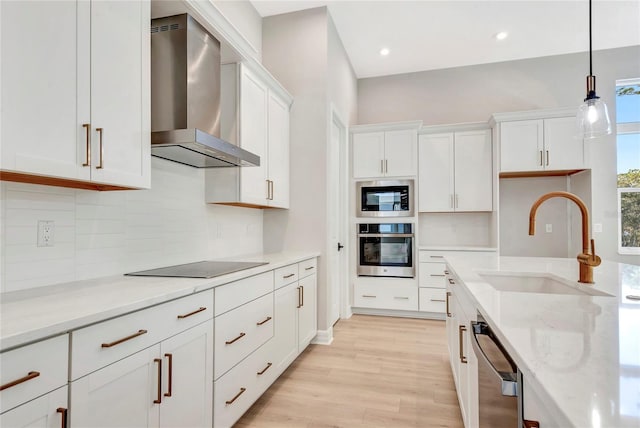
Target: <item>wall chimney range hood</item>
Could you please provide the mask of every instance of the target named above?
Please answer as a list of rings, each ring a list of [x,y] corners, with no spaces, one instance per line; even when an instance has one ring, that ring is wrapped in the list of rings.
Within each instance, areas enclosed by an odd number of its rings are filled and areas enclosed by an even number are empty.
[[[198,168],[241,166],[260,166],[260,160],[258,156],[219,138],[220,126],[220,43],[187,13],[151,20],[151,155]]]

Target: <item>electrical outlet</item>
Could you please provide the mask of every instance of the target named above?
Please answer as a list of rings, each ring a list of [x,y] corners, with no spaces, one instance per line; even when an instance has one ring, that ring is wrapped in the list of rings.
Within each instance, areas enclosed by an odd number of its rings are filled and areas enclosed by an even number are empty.
[[[49,247],[54,246],[55,228],[55,221],[49,221],[40,220],[38,223],[38,232],[37,247]]]
[[[546,223],[545,228],[546,233],[552,233],[552,224],[547,224]]]

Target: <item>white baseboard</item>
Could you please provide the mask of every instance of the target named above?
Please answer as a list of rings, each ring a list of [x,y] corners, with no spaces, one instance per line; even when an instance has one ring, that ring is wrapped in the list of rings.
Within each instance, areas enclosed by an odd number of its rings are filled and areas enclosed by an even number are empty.
[[[313,339],[311,343],[315,344],[324,345],[329,345],[332,343],[333,339],[333,329],[331,326],[329,329],[325,330],[318,330],[316,335],[314,339]]]

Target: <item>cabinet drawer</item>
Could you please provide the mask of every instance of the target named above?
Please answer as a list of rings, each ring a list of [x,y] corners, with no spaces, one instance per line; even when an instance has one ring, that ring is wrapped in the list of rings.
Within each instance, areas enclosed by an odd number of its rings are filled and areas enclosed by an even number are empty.
[[[277,289],[281,287],[294,282],[298,280],[299,278],[298,264],[293,264],[275,270],[275,288]]]
[[[214,317],[213,304],[214,306],[214,292],[212,289],[202,292],[178,299],[164,304],[160,306],[164,311],[162,323],[165,330],[165,337],[172,336],[190,328]]]
[[[418,311],[418,291],[417,287],[409,285],[364,284],[356,284],[354,288],[354,307],[370,308]]]
[[[215,316],[220,315],[264,295],[273,291],[274,287],[273,271],[269,271],[261,274],[220,286],[215,288]]]
[[[425,312],[446,313],[446,290],[441,288],[419,288],[419,310]]]
[[[66,334],[9,351],[0,354],[0,384],[6,387],[0,393],[0,413],[4,412],[21,404],[62,386],[66,385],[68,377],[68,361],[69,343],[68,336]],[[13,382],[14,386],[5,386]]]
[[[215,343],[214,360],[214,379],[218,378],[273,336],[273,294],[269,294],[222,315],[215,319],[215,330],[214,339]]]
[[[445,288],[446,285],[445,281],[445,277],[446,263],[420,263],[419,268],[419,283],[420,287],[430,287]]]
[[[270,347],[268,342],[223,376],[214,382],[214,427],[231,427],[251,406],[273,382],[277,376],[276,368],[269,356]]]
[[[306,260],[298,264],[299,275],[300,279],[313,274],[317,272],[317,259],[315,258],[311,258],[313,259]]]
[[[434,262],[445,263],[445,255],[448,254],[444,251],[419,250],[419,262],[423,263],[424,262]]]

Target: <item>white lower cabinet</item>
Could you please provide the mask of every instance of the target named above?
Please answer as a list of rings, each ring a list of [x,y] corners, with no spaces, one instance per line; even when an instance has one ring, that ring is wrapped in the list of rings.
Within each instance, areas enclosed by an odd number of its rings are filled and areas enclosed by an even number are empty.
[[[377,309],[401,310],[418,311],[418,288],[414,285],[396,284],[374,281],[369,283],[370,282],[359,282],[354,285],[354,307]]]
[[[299,291],[297,282],[296,282],[275,290],[275,330],[271,345],[274,355],[275,372],[281,373],[293,362],[298,355],[298,307]]]
[[[0,426],[7,428],[53,428],[66,427],[66,422],[68,414],[67,398],[68,388],[65,386],[19,406],[0,415]]]
[[[317,283],[316,274],[300,279],[298,289],[300,300],[297,306],[298,312],[298,353],[301,353],[310,343],[317,333],[317,318],[316,314],[317,310]]]

